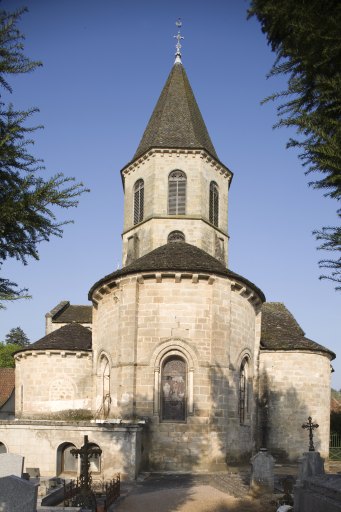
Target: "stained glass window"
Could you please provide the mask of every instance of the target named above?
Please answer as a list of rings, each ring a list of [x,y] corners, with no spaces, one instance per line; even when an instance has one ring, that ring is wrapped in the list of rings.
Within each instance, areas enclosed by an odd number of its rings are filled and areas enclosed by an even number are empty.
[[[179,357],[174,357],[167,360],[163,366],[161,380],[161,402],[162,420],[175,421],[186,421],[186,362]]]

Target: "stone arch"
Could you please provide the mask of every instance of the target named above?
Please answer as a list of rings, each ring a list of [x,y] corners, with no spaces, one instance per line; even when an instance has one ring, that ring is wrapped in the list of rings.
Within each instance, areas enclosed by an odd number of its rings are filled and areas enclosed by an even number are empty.
[[[143,179],[139,179],[135,182],[133,190],[134,195],[133,208],[133,221],[134,225],[135,225],[142,221],[144,217],[144,183]]]
[[[77,475],[78,471],[78,459],[71,454],[71,449],[76,448],[76,446],[71,442],[66,441],[60,444],[57,449],[57,468],[56,475],[64,474]]]
[[[6,447],[5,443],[4,443],[0,441],[0,454],[7,453],[8,451],[7,447]]]
[[[178,230],[174,230],[168,234],[167,241],[167,243],[180,242],[185,242],[185,236],[183,232]]]
[[[112,363],[109,353],[108,355],[105,351],[101,351],[98,357],[97,362],[97,369],[96,373],[97,377],[97,389],[98,409],[96,415],[98,417],[105,419],[109,416],[111,405],[111,388],[110,384]]]
[[[193,391],[194,371],[198,366],[198,359],[196,354],[192,347],[184,340],[178,338],[174,339],[170,338],[161,342],[154,350],[151,359],[151,363],[154,368],[154,414],[160,415],[161,411],[161,394],[162,368],[167,360],[176,359],[184,360],[186,367],[186,385],[187,389],[186,406],[186,416],[193,414],[194,407],[193,398]]]
[[[240,425],[249,425],[251,416],[251,403],[253,390],[252,387],[252,379],[253,375],[251,354],[248,349],[245,349],[240,352],[238,359],[237,368],[237,374],[238,384],[237,388],[238,392],[238,412],[240,423]]]
[[[187,177],[185,173],[181,170],[178,169],[171,171],[168,177],[168,215],[182,215],[186,214],[186,199]]]

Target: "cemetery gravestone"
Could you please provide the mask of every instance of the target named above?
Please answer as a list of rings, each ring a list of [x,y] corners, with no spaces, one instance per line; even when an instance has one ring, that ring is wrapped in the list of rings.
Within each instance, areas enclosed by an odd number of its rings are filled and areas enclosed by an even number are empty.
[[[15,476],[7,476],[0,479],[0,508],[1,512],[36,512],[37,506],[37,498],[38,484],[34,484],[28,481]]]
[[[0,455],[0,478],[12,475],[21,478],[23,474],[24,457],[20,455],[11,453],[4,453]]]
[[[269,452],[265,448],[261,448],[257,454],[251,458],[251,490],[257,494],[260,493],[273,493],[274,489],[274,459]]]

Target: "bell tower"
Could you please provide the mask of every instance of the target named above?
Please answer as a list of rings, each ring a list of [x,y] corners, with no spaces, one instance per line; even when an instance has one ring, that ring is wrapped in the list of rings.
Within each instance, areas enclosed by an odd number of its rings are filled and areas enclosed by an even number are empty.
[[[177,21],[178,28],[175,61],[134,156],[131,162],[121,170],[124,189],[123,266],[129,265],[133,261],[156,248],[170,242],[184,241],[202,249],[227,265],[228,251],[228,192],[232,177],[232,172],[220,162],[207,130],[181,60],[181,22]]]

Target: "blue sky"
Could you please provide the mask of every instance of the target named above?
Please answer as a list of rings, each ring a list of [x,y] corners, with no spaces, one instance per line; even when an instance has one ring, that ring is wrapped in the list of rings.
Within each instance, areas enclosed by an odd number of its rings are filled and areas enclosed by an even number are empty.
[[[265,79],[274,59],[256,20],[246,21],[247,2],[240,0],[181,0],[126,0],[27,0],[28,13],[23,17],[20,26],[26,36],[25,51],[31,58],[41,60],[44,65],[33,73],[10,79],[14,89],[11,99],[17,108],[39,107],[40,111],[32,120],[32,124],[43,124],[46,128],[36,133],[33,153],[45,161],[47,177],[60,171],[83,182],[92,192],[83,196],[77,209],[58,212],[58,219],[73,219],[74,223],[65,227],[64,236],[40,245],[40,261],[30,261],[26,267],[15,261],[5,262],[2,274],[29,289],[33,299],[8,304],[6,311],[0,311],[0,340],[12,327],[21,326],[33,342],[44,335],[44,315],[63,299],[75,304],[87,304],[87,293],[92,284],[121,265],[121,236],[123,221],[123,194],[119,170],[131,160],[173,63],[175,49],[176,19],[181,16],[183,23],[183,62],[203,116],[219,157],[234,173],[229,202],[230,269],[246,277],[262,289],[269,301],[284,302],[310,338],[337,352],[340,335],[340,294],[336,293],[331,282],[319,280],[318,260],[325,256],[316,249],[316,243],[311,233],[315,228],[336,223],[336,202],[325,198],[321,192],[311,189],[295,151],[284,148],[291,131],[271,129],[276,120],[275,104],[260,105],[261,99],[286,86],[282,79]],[[334,362],[333,386],[341,389],[341,357]],[[16,0],[3,0],[2,7],[11,10],[26,4]]]

